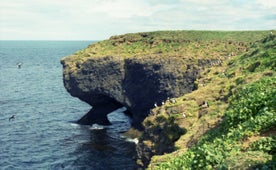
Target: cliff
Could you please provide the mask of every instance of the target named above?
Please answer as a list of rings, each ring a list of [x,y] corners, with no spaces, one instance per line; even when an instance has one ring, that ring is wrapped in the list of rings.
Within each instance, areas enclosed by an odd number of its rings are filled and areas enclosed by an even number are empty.
[[[194,83],[199,73],[200,67],[193,66],[191,62],[187,63],[176,58],[168,58],[160,60],[160,56],[151,55],[143,58],[132,58],[120,59],[119,57],[111,56],[106,56],[88,59],[77,67],[73,68],[69,58],[63,60],[64,70],[64,83],[66,88],[71,95],[77,97],[93,106],[93,109],[89,112],[89,116],[95,116],[94,119],[90,118],[81,119],[80,123],[88,124],[95,123],[102,123],[106,120],[105,116],[112,111],[120,107],[125,106],[133,117],[134,121],[139,123],[146,117],[149,112],[149,110],[153,108],[155,103],[159,105],[169,97],[178,97],[188,92],[192,91],[195,87]],[[208,62],[201,61],[200,66],[204,66]],[[102,120],[99,119],[101,116]]]
[[[196,90],[175,99],[175,103],[167,102],[161,107],[156,108],[152,110],[153,114],[148,116],[143,123],[145,130],[142,136],[137,149],[141,159],[140,163],[145,165],[152,169],[275,169],[276,140],[275,136],[276,132],[276,92],[275,85],[276,81],[275,77],[276,71],[276,36],[268,31],[265,37],[252,42],[247,51],[239,55],[227,59],[220,65],[207,68],[201,72],[199,77],[196,81],[197,86]],[[184,129],[186,133],[181,133],[180,129]],[[176,124],[178,128],[173,127]],[[168,148],[163,146],[167,144]]]
[[[133,127],[143,128],[143,134],[139,139],[137,150],[139,158],[138,163],[145,167],[151,162],[150,166],[158,168],[159,162],[171,159],[155,156],[173,152],[173,158],[196,144],[200,137],[219,124],[223,120],[224,112],[228,105],[228,99],[239,84],[250,83],[254,78],[258,79],[263,76],[271,76],[275,74],[268,69],[263,73],[244,75],[242,68],[249,69],[252,74],[258,66],[266,67],[270,60],[246,62],[236,59],[243,54],[261,55],[256,49],[258,44],[267,43],[258,41],[269,35],[270,31],[240,31],[236,32],[214,31],[158,31],[114,36],[109,39],[91,45],[85,49],[62,59],[64,86],[70,94],[90,104],[93,108],[77,122],[84,124],[109,124],[107,114],[116,109],[125,106],[133,119]],[[237,62],[241,64],[236,67]]]
[[[166,31],[162,32],[156,32],[129,34],[118,36],[114,36],[107,40],[91,45],[87,48],[68,57],[63,58],[61,62],[63,65],[63,78],[65,87],[70,94],[88,103],[93,107],[89,113],[79,120],[79,123],[86,124],[98,123],[103,124],[109,124],[106,115],[112,111],[122,106],[126,107],[133,118],[134,125],[139,125],[149,113],[156,103],[159,105],[168,98],[178,97],[195,89],[195,83],[200,71],[207,67],[219,64],[226,58],[232,55],[245,51],[249,42],[241,41],[240,37],[245,36],[250,37],[255,32],[223,32],[179,31]],[[261,32],[256,36],[261,36]]]

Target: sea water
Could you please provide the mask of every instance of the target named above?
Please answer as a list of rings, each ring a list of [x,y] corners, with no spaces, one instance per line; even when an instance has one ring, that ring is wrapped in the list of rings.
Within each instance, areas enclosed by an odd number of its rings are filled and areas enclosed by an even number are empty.
[[[91,106],[69,95],[63,86],[62,77],[62,66],[59,59],[86,47],[90,44],[96,42],[90,41],[0,41],[0,169],[36,169],[102,169],[112,169],[116,170],[131,169],[136,169],[136,160],[135,143],[124,138],[121,134],[130,128],[130,122],[128,117],[123,114],[123,109],[119,109],[108,116],[112,124],[111,126],[103,126],[99,125],[87,126],[72,123],[80,118],[91,109]],[[16,115],[14,119],[8,120],[12,115]],[[17,63],[22,63],[20,69]]]

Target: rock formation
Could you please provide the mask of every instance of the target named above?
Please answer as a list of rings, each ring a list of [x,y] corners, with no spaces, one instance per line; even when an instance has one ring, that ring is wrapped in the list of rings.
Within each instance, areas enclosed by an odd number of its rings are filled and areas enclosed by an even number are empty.
[[[184,102],[183,95],[189,93],[194,90],[205,89],[207,84],[211,83],[212,79],[205,75],[212,74],[219,75],[225,79],[233,77],[235,73],[225,75],[225,60],[230,60],[234,57],[248,50],[248,45],[252,45],[255,40],[263,36],[267,32],[261,32],[253,36],[252,32],[175,31],[162,31],[158,32],[129,34],[111,37],[109,40],[105,40],[91,45],[89,47],[61,60],[63,67],[63,76],[64,86],[71,95],[80,99],[91,105],[92,109],[77,122],[84,124],[91,124],[96,123],[105,125],[110,124],[107,118],[107,114],[121,107],[126,107],[128,112],[133,118],[133,125],[137,128],[144,127],[143,134],[140,138],[137,146],[138,162],[143,168],[147,167],[150,162],[153,155],[160,155],[175,150],[174,142],[180,138],[194,121],[201,120],[201,116],[206,115],[208,107],[199,107],[196,101],[206,100],[210,98],[221,98],[219,93],[223,93],[222,98],[223,102],[229,95],[232,85],[228,88],[221,82],[223,90],[218,90],[214,95],[212,91],[206,90],[201,93],[197,93],[187,101]],[[190,122],[184,122],[183,126],[179,126],[171,114],[177,114],[182,116],[183,121],[190,118]],[[169,98],[176,98],[171,101],[173,106],[167,107],[166,102],[164,103]],[[194,120],[193,112],[198,108],[202,109],[198,113]],[[187,140],[187,144],[194,141],[194,136],[191,134],[191,139]],[[163,110],[164,114],[158,112],[154,113],[153,107],[158,110]],[[253,71],[259,64],[253,65],[248,70]],[[183,112],[188,108],[192,113]],[[227,65],[234,65],[235,57],[232,62]],[[202,95],[205,91],[210,96]],[[215,67],[219,68],[214,73]],[[151,112],[151,116],[146,116]],[[143,126],[141,124],[144,119]],[[200,73],[204,70],[203,74]]]
[[[159,60],[159,56],[147,56],[143,58],[121,59],[119,57],[110,56],[88,59],[78,67],[73,68],[74,63],[70,62],[70,58],[66,58],[61,61],[64,67],[64,84],[69,93],[73,96],[77,97],[93,106],[89,113],[79,120],[79,123],[84,124],[100,123],[101,124],[109,124],[106,115],[114,110],[124,106],[132,114],[134,125],[138,125],[147,115],[150,109],[154,107],[154,103],[160,104],[169,97],[177,97],[191,91],[195,88],[194,82],[199,72],[198,67],[195,67],[182,62],[176,58],[170,58]]]
[[[247,49],[244,45],[234,51],[232,47],[236,46],[235,42],[230,43],[226,40],[215,42],[212,40],[199,40],[202,38],[193,33],[172,31],[173,32],[160,32],[129,34],[118,36],[114,36],[107,40],[91,45],[87,48],[78,52],[71,56],[63,58],[61,62],[63,66],[63,76],[64,86],[71,95],[80,99],[94,107],[78,122],[82,124],[90,124],[94,123],[109,124],[106,115],[117,108],[126,107],[133,117],[133,125],[139,125],[149,113],[150,109],[153,108],[156,102],[158,106],[169,97],[178,97],[195,89],[195,81],[199,75],[200,71],[206,66],[212,66],[219,61],[220,64],[223,60],[222,56],[227,58],[230,51],[238,54],[239,50]],[[208,51],[209,48],[217,48],[218,44],[225,44],[220,53],[216,51]],[[203,34],[211,34],[209,31]]]

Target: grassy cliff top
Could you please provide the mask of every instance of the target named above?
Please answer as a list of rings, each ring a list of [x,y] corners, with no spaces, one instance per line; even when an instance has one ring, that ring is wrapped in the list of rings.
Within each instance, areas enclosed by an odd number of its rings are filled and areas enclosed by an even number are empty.
[[[164,120],[171,120],[173,118],[178,125],[188,131],[176,141],[175,146],[178,149],[173,153],[160,156],[156,156],[152,158],[150,167],[153,169],[250,169],[263,168],[272,169],[276,167],[275,161],[276,147],[275,141],[276,127],[276,109],[275,105],[276,101],[275,77],[276,71],[276,36],[270,34],[250,46],[247,51],[240,55],[234,56],[226,60],[219,66],[207,68],[196,81],[198,86],[197,90],[175,99],[175,103],[167,103],[160,108],[156,108],[153,112],[158,112],[163,113],[156,117],[150,116],[144,121],[146,125],[150,123],[150,128],[157,127],[156,119],[161,119],[157,117],[165,117]],[[208,107],[202,106],[203,101],[208,101]],[[153,145],[158,145],[152,141]]]
[[[131,57],[140,58],[145,56],[164,57],[179,57],[189,59],[198,58],[196,59],[205,58],[216,58],[219,56],[226,56],[230,53],[235,54],[239,54],[247,50],[247,46],[269,34],[272,31],[158,31],[154,32],[133,33],[109,37],[110,38],[91,45],[85,49],[77,52],[71,56],[71,59],[77,61],[84,61],[89,58],[94,58],[106,56],[117,56],[121,58],[133,58]],[[272,32],[276,33],[276,31]]]

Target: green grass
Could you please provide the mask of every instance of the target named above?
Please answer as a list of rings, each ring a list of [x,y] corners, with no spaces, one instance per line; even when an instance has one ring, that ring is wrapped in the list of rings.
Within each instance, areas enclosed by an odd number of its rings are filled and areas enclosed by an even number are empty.
[[[268,36],[252,44],[247,53],[231,58],[219,67],[208,68],[197,81],[198,85],[198,89],[177,99],[177,105],[183,105],[183,109],[179,111],[179,115],[183,112],[190,112],[187,118],[178,120],[178,125],[186,129],[187,133],[181,137],[175,144],[179,150],[174,153],[153,157],[150,166],[153,169],[237,169],[258,168],[269,169],[276,168],[275,159],[276,152],[275,143],[276,117],[276,80],[275,75],[276,53],[276,43],[275,36]],[[200,103],[203,100],[208,100],[210,104],[209,108],[206,108],[207,113],[199,119],[195,118],[201,109],[200,107],[191,106],[187,105],[192,102]],[[205,86],[199,86],[204,82]],[[171,110],[174,107],[170,106]]]
[[[196,58],[203,58],[217,56],[224,53],[228,56],[228,52],[232,52],[236,54],[246,49],[247,46],[252,42],[263,37],[269,33],[269,31],[158,31],[156,32],[149,32],[128,34],[116,36],[113,36],[109,39],[91,45],[87,48],[78,52],[73,55],[75,59],[81,61],[91,57],[100,57],[109,55],[118,56],[125,58],[134,57],[142,57],[146,55],[155,55],[165,57],[175,56],[189,58],[197,54]]]
[[[264,166],[274,167],[275,169],[276,164],[269,162],[276,153],[275,137],[262,138],[256,142],[252,143],[250,147],[245,149],[242,147],[241,143],[249,137],[255,135],[259,135],[276,127],[276,97],[276,89],[274,88],[276,84],[276,78],[265,78],[253,83],[240,90],[240,92],[230,98],[230,104],[226,111],[224,122],[215,130],[208,133],[201,138],[198,143],[180,156],[173,158],[173,160],[161,164],[157,164],[156,169],[207,169],[246,168],[260,164]],[[241,159],[237,159],[238,155],[242,155]]]

